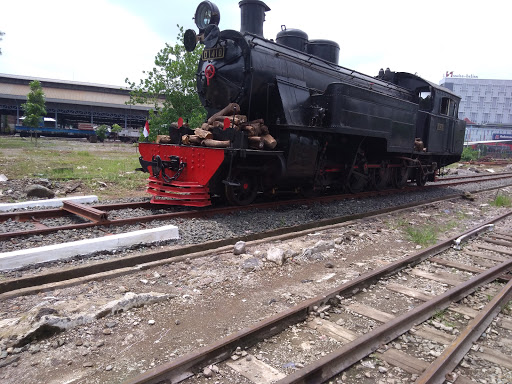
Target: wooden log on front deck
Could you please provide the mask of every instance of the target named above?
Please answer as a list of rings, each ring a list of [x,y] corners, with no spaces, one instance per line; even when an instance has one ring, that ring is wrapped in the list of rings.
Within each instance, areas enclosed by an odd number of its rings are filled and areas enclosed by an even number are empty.
[[[202,143],[202,139],[199,136],[195,135],[188,135],[188,134],[182,136],[182,144],[187,145],[199,145]]]
[[[230,116],[220,115],[215,118],[215,121],[218,121],[223,123],[226,118],[231,122],[231,124],[239,125],[246,122],[247,121],[247,117],[244,115],[240,115]]]
[[[202,141],[202,145],[207,147],[220,148],[226,148],[230,146],[230,142],[229,140],[225,141],[222,141],[210,139],[207,139]]]
[[[213,133],[207,130],[204,130],[200,128],[196,128],[194,131],[194,134],[200,138],[203,139],[213,139]]]
[[[247,132],[249,137],[254,136],[261,136],[265,135],[269,133],[268,128],[268,127],[259,123],[254,123],[250,124],[246,123],[245,124],[241,124],[240,126],[242,130]]]
[[[249,122],[247,123],[251,125],[256,124],[264,124],[264,119],[255,119],[257,120],[253,120]]]
[[[171,139],[169,135],[157,135],[156,142],[156,144],[167,144],[171,143]]]
[[[264,147],[264,142],[262,137],[252,136],[253,137],[248,137],[248,144],[249,148],[253,149],[262,150]]]
[[[257,131],[255,127],[251,125],[245,125],[240,128],[244,131],[247,132],[248,137],[251,137],[258,136]]]
[[[213,115],[208,119],[208,123],[211,124],[215,121],[218,116],[233,116],[231,115],[238,113],[236,112],[240,112],[240,106],[236,103],[231,103],[218,112]]]
[[[266,149],[274,149],[277,145],[277,141],[269,134],[267,134],[262,136],[263,142],[264,140],[264,145]]]

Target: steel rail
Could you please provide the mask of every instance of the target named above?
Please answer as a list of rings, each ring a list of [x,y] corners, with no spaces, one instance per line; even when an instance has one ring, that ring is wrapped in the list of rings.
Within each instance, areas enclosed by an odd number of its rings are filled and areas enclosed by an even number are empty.
[[[165,220],[179,218],[186,218],[210,216],[218,214],[226,214],[254,209],[266,209],[278,207],[285,205],[310,205],[314,203],[329,202],[350,199],[390,195],[398,193],[411,192],[417,191],[419,187],[407,187],[400,190],[392,189],[393,190],[373,191],[364,192],[357,194],[347,194],[324,196],[275,202],[254,204],[246,206],[209,208],[208,210],[194,210],[151,215],[124,219],[106,220],[99,222],[93,222],[34,229],[29,230],[0,233],[0,241],[22,236],[43,235],[65,230],[84,229],[100,226],[117,226],[148,222],[155,220]],[[440,185],[444,187],[470,183],[475,181],[467,181],[458,183],[449,183]],[[501,177],[482,180],[478,180],[478,182],[508,178],[512,178],[512,176],[503,176]],[[433,184],[420,188],[435,188],[440,186]],[[449,195],[454,198],[460,194]],[[33,210],[32,217],[37,212]],[[157,208],[152,206],[153,209]]]
[[[309,204],[316,201],[322,202],[331,200],[335,201],[337,200],[350,199],[364,197],[371,197],[390,194],[407,191],[415,191],[421,188],[434,188],[440,186],[453,186],[475,182],[480,182],[504,179],[505,178],[512,178],[512,173],[491,175],[472,177],[468,177],[476,180],[461,182],[457,182],[442,184],[435,184],[446,180],[440,180],[422,187],[412,186],[410,185],[402,189],[391,189],[375,191],[368,191],[355,194],[343,194],[324,196],[317,196],[313,198],[288,200],[278,202],[281,204]],[[60,208],[55,209],[35,210],[0,213],[0,223],[8,220],[23,221],[31,221],[35,218],[53,218],[71,216],[71,213]],[[117,203],[111,204],[91,205],[92,208],[104,211],[108,211],[124,209],[135,209],[139,208],[151,210],[156,209],[177,208],[173,206],[156,206],[147,201],[143,202]],[[252,205],[238,208],[264,208],[270,204],[276,203],[258,203]],[[454,178],[455,180],[464,179],[465,177]]]
[[[70,216],[73,214],[60,208],[56,208],[52,209],[35,210],[0,213],[0,223],[8,220],[23,221],[31,221],[35,216],[39,219],[44,218],[54,218]],[[132,202],[128,203],[103,204],[99,205],[91,205],[92,208],[104,211],[109,211],[123,209],[134,209],[138,208],[149,209],[155,209],[154,205],[148,202]]]
[[[210,241],[205,243],[184,246],[162,251],[151,251],[136,255],[104,261],[91,263],[82,266],[62,269],[58,271],[0,281],[0,295],[5,296],[8,292],[19,291],[19,295],[36,293],[41,292],[43,288],[37,288],[47,285],[101,273],[105,273],[146,263],[156,262],[199,252],[207,252],[217,248],[233,245],[238,241],[255,241],[265,238],[287,235],[299,232],[342,223],[346,223],[351,221],[409,209],[442,201],[460,198],[459,193],[418,203],[414,202],[395,207],[390,207],[375,211],[320,220],[291,227],[287,227],[269,231],[256,233],[227,239]]]
[[[142,264],[185,255],[197,252],[203,252],[234,244],[238,241],[254,241],[271,237],[297,233],[299,232],[342,223],[346,223],[363,218],[368,218],[430,204],[459,197],[459,195],[448,196],[419,203],[415,202],[395,207],[390,207],[374,211],[313,221],[304,224],[251,234],[226,239],[210,241],[205,243],[179,247],[169,250],[160,250],[147,252],[140,255],[136,255],[104,261],[67,269],[14,279],[0,281],[0,294],[31,287],[54,283],[61,281],[73,279],[123,268],[131,267]]]
[[[482,335],[493,320],[512,297],[512,279],[483,309],[466,327],[459,335],[454,342],[447,347],[443,352],[423,373],[415,382],[415,384],[442,384],[445,380],[446,374],[452,372],[480,336]]]
[[[336,296],[348,297],[379,280],[409,266],[414,265],[451,247],[451,243],[461,235],[457,235],[420,252],[374,270],[329,291],[324,294],[308,300],[295,307],[264,320],[252,327],[247,328],[226,337],[212,344],[145,372],[126,381],[125,384],[143,384],[158,383],[164,380],[175,383],[193,375],[205,366],[227,359],[238,347],[246,348],[283,331],[289,326],[305,320],[313,306],[321,306],[332,300],[336,300]],[[384,342],[390,341],[396,337],[389,336],[388,332],[404,332],[402,323],[408,314],[396,318],[392,323],[394,327],[388,330],[380,326],[378,335],[373,331],[371,337],[365,336],[364,345],[355,347],[354,342],[350,343],[351,347],[343,346],[341,358],[337,357],[340,351],[334,352],[317,362],[296,372],[290,381],[282,381],[278,383],[293,382],[315,383],[324,381],[340,372],[340,367],[345,367],[345,361],[351,361],[350,365],[377,349]],[[427,308],[420,311],[415,315],[413,323],[426,316],[430,312],[434,313],[439,307],[449,299],[453,300],[462,294],[457,291],[449,292],[441,302],[426,304],[422,306]],[[487,272],[476,279],[471,279],[470,289],[474,289],[478,282],[492,280],[512,267],[512,258],[505,267],[501,265],[492,269],[492,276]],[[512,211],[490,220],[482,225],[491,224],[502,220],[511,215]],[[357,352],[359,357],[355,361],[351,354]],[[469,233],[477,228],[473,228],[463,233]]]
[[[479,175],[469,176],[471,175],[459,176],[448,177],[442,176],[437,176],[436,175],[435,182],[440,182],[456,180],[469,179],[476,179],[483,178],[491,176],[500,176],[511,175],[512,173],[512,172],[500,172],[502,173],[490,174]]]
[[[88,206],[74,202],[70,201],[63,201],[62,210],[69,212],[92,221],[96,223],[107,222],[108,216],[107,212]]]
[[[448,308],[452,302],[460,300],[474,291],[479,287],[498,278],[502,274],[508,272],[512,269],[512,258],[480,274],[474,276],[465,282],[456,286],[442,294],[422,304],[410,311],[399,316],[342,347],[300,370],[293,373],[275,384],[321,383],[333,377],[368,355],[376,351],[380,346],[393,340],[414,326],[428,319],[439,310]]]

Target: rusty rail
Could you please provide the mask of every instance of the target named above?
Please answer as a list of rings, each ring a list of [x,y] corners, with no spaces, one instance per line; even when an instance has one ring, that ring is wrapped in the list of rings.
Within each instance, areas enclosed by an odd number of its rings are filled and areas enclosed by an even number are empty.
[[[492,321],[512,297],[512,279],[486,306],[467,326],[454,342],[448,346],[440,356],[433,362],[430,365],[416,381],[415,384],[430,384],[437,383],[442,384],[445,380],[446,374],[451,373],[473,345],[473,344],[485,331]]]
[[[454,301],[458,301],[473,292],[476,288],[493,280],[512,269],[512,259],[475,276],[467,281],[426,302],[412,310],[369,332],[354,341],[347,344],[338,350],[331,353],[315,362],[277,382],[277,384],[305,383],[319,383],[329,379],[378,349],[382,344],[386,344],[407,331],[415,325],[428,319],[439,310],[447,308]],[[437,368],[433,367],[432,372]]]
[[[99,223],[106,221],[109,215],[104,211],[88,206],[78,203],[70,201],[63,201],[63,205],[61,209],[92,221],[92,222]]]
[[[325,294],[306,301],[295,307],[264,320],[252,327],[243,329],[212,344],[155,368],[126,381],[125,384],[143,384],[158,383],[163,381],[178,382],[196,373],[203,367],[226,359],[239,347],[246,348],[283,331],[290,325],[305,320],[311,308],[316,305],[321,306],[338,295],[347,297],[380,279],[404,268],[418,263],[449,248],[458,235],[457,236],[430,247],[418,253],[372,271],[333,289]],[[428,302],[407,314],[397,317],[391,322],[382,326],[312,364],[283,379],[278,383],[302,383],[323,382],[377,349],[381,344],[392,340],[405,331],[406,324],[413,324],[430,317],[437,309],[459,297],[463,297],[476,286],[492,280],[512,268],[512,260],[497,266],[471,279],[463,284],[464,288],[456,287],[433,301]],[[490,224],[504,219],[512,214],[508,212],[483,224]]]
[[[326,196],[322,196],[315,198],[297,199],[285,201],[253,204],[248,206],[211,208],[207,210],[195,210],[143,216],[133,218],[110,220],[105,220],[100,222],[76,224],[36,229],[30,230],[0,233],[0,241],[4,241],[15,237],[35,235],[42,235],[64,230],[83,229],[94,227],[100,225],[115,225],[115,226],[146,222],[156,220],[166,220],[176,218],[185,218],[209,216],[219,214],[227,214],[237,211],[255,209],[268,209],[285,204],[292,205],[300,204],[305,205],[309,205],[313,203],[317,203],[359,198],[368,198],[378,196],[384,196],[397,193],[397,190],[385,190],[381,191],[364,192],[357,194],[345,194]],[[399,193],[414,191],[418,190],[418,187],[407,187],[399,191]],[[439,199],[435,199],[431,202],[458,197],[460,194],[452,194]],[[456,183],[449,183],[441,185],[443,187],[453,186],[461,184],[470,183],[470,181]],[[512,176],[501,176],[503,177],[480,180],[478,182],[508,178],[512,178]],[[435,188],[440,186],[434,184],[421,188]],[[38,211],[26,212],[32,217],[38,213]],[[0,222],[5,220],[6,214],[0,214]],[[493,190],[497,188],[490,188],[474,192],[483,192],[487,190]],[[110,209],[123,209],[123,204],[117,204],[118,208]],[[149,204],[150,203],[144,203],[145,208]],[[59,209],[54,211],[65,212]],[[149,208],[162,208],[152,206]],[[130,203],[136,205],[141,203]]]

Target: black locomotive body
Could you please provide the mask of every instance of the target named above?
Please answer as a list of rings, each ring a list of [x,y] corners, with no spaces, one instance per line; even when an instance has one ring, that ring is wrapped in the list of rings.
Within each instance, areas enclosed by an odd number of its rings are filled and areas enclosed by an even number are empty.
[[[272,150],[254,150],[248,148],[246,133],[229,128],[213,130],[215,139],[230,140],[229,149],[196,147],[203,155],[183,153],[181,137],[188,129],[170,128],[171,144],[140,144],[142,167],[152,174],[148,191],[155,195],[154,202],[170,204],[208,205],[212,196],[226,196],[232,204],[249,204],[258,192],[342,190],[347,189],[354,192],[369,188],[402,187],[409,179],[423,186],[427,180],[433,180],[436,170],[459,160],[463,146],[465,123],[457,118],[460,98],[448,90],[409,73],[382,71],[374,78],[338,65],[339,45],[329,40],[309,40],[304,31],[283,29],[274,41],[263,38],[263,19],[268,7],[260,0],[244,0],[239,3],[242,15],[241,31],[226,30],[221,32],[215,25],[217,8],[207,0],[201,3],[195,15],[200,35],[187,30],[186,41],[192,50],[197,39],[205,44],[202,59],[198,65],[197,86],[198,94],[210,117],[231,103],[236,103],[241,110],[232,113],[246,115],[249,121],[262,118],[278,145]],[[205,8],[210,9],[211,24],[206,23],[204,16],[196,14]]]

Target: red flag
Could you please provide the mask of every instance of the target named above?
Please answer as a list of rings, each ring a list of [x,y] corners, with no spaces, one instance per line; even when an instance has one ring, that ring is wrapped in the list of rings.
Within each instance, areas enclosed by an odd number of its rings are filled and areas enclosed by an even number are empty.
[[[147,120],[146,120],[143,132],[144,137],[146,137],[146,139],[149,135],[149,124]]]

